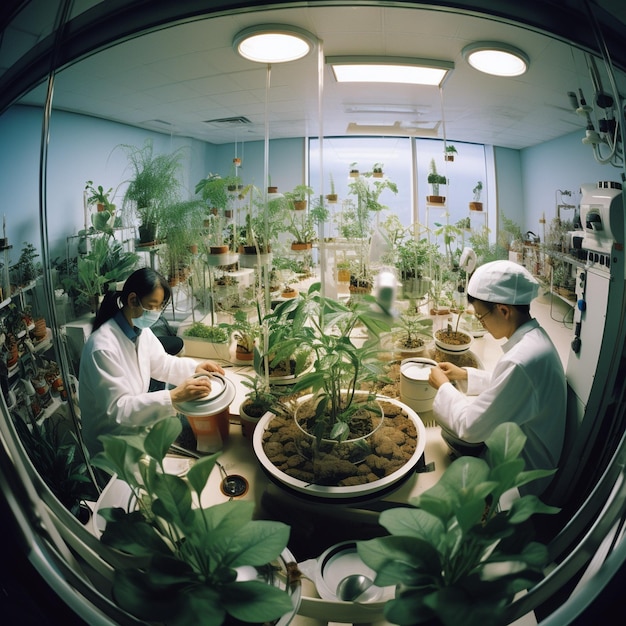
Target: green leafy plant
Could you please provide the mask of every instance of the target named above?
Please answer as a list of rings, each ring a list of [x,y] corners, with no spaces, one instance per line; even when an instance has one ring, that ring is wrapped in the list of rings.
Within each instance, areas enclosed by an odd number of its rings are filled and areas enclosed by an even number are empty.
[[[435,196],[439,195],[439,186],[447,184],[447,180],[446,177],[438,173],[436,163],[434,157],[430,160],[429,173],[427,179],[428,184],[431,184],[433,193]]]
[[[409,349],[419,348],[425,345],[425,341],[432,339],[433,327],[433,319],[419,313],[404,312],[393,322],[392,336],[396,345]]]
[[[553,474],[555,470],[524,471],[525,464],[520,455],[527,439],[515,423],[504,423],[497,427],[486,441],[485,459],[463,456],[451,463],[435,486],[410,501],[413,508],[390,509],[381,513],[380,522],[390,535],[357,543],[358,554],[376,573],[375,583],[380,586],[399,585],[396,597],[385,604],[385,616],[388,621],[403,626],[411,626],[417,623],[438,623],[448,626],[490,626],[501,624],[505,609],[516,593],[541,580],[548,555],[546,546],[531,540],[527,522],[533,514],[555,514],[559,509],[545,505],[535,495],[525,495],[514,501],[510,509],[500,510],[500,497],[507,491]]]
[[[36,263],[35,260],[39,255],[34,245],[29,242],[23,242],[23,246],[20,253],[20,256],[17,262],[12,268],[17,271],[19,284],[22,285],[26,285],[37,278],[42,273],[42,267],[40,263]]]
[[[309,196],[313,194],[314,192],[313,188],[305,184],[299,184],[294,187],[291,191],[284,194],[286,198],[292,202],[299,201],[303,201],[308,200]]]
[[[132,175],[123,199],[123,208],[128,211],[133,211],[139,218],[144,225],[157,223],[160,215],[161,209],[178,201],[181,187],[178,175],[181,167],[182,149],[177,150],[168,154],[155,154],[152,140],[147,139],[141,147],[129,145],[121,145],[126,151]]]
[[[254,349],[256,341],[260,335],[261,328],[259,323],[249,321],[247,312],[242,309],[239,309],[234,312],[234,320],[230,327],[232,335],[238,346],[242,348],[245,352],[252,353]]]
[[[105,191],[102,185],[95,187],[93,181],[90,180],[86,182],[85,190],[88,192],[87,201],[88,205],[100,204],[104,205],[105,209],[109,210],[111,206],[110,195],[113,191],[112,187]]]
[[[223,210],[229,208],[237,197],[239,185],[241,184],[241,177],[234,175],[223,177],[216,173],[210,173],[197,183],[195,189],[195,193],[200,195],[206,204],[208,208],[217,208]]]
[[[282,302],[267,318],[281,322],[274,333],[272,349],[275,358],[284,358],[296,351],[305,347],[315,355],[314,370],[302,374],[292,388],[293,393],[310,390],[317,396],[316,423],[313,434],[319,439],[326,437],[340,441],[345,440],[350,432],[349,423],[360,403],[355,402],[356,391],[366,382],[379,378],[384,371],[379,357],[378,338],[381,332],[390,331],[390,326],[383,314],[375,312],[375,298],[366,295],[349,306],[322,295],[320,283],[314,283],[299,299]],[[357,324],[361,324],[370,332],[371,338],[358,347],[351,339],[351,334]]]
[[[289,537],[289,527],[279,522],[253,520],[254,501],[231,500],[208,508],[198,503],[220,454],[204,457],[193,464],[184,479],[164,472],[163,460],[171,445],[180,434],[182,427],[179,418],[167,418],[154,425],[147,434],[129,437],[107,435],[103,439],[104,451],[93,459],[93,464],[116,475],[130,486],[135,511],[113,508],[100,512],[107,521],[101,540],[105,544],[139,558],[136,566],[115,569],[113,595],[122,608],[143,620],[181,626],[203,622],[218,626],[230,617],[246,622],[263,622],[275,620],[293,609],[289,593],[259,580],[238,580],[238,569],[249,566],[271,570],[271,564],[285,548]]]
[[[456,147],[452,144],[448,144],[445,148],[445,152],[448,154],[455,154],[458,152],[457,151]]]
[[[194,322],[183,332],[184,336],[205,339],[214,343],[227,343],[230,338],[230,325],[225,323],[213,326],[210,326],[201,322]]]
[[[482,182],[483,181],[478,181],[476,185],[472,190],[473,194],[473,201],[476,202],[480,202],[483,187]]]
[[[63,427],[61,419],[55,416],[51,416],[40,424],[34,421],[29,427],[19,416],[14,421],[19,437],[39,474],[54,494],[67,509],[76,517],[80,516],[81,503],[87,500],[94,502],[97,498],[98,492],[89,475],[86,463],[75,435],[68,427]]]
[[[269,384],[264,376],[256,375],[241,374],[242,378],[241,382],[243,386],[250,390],[246,393],[244,402],[242,404],[247,415],[254,417],[260,418],[266,413],[271,410],[276,414],[281,413],[281,399],[283,395],[280,389],[273,387]]]

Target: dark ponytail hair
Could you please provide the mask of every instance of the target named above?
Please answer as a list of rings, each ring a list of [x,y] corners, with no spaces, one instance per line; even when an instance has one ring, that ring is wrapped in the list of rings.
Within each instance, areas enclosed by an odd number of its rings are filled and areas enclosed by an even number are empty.
[[[160,274],[154,270],[148,267],[143,267],[132,273],[125,281],[122,291],[110,291],[105,294],[103,301],[97,313],[93,326],[92,332],[96,330],[115,315],[119,309],[118,300],[123,305],[127,305],[129,295],[134,292],[140,300],[151,293],[160,286],[164,292],[164,297],[163,306],[165,307],[169,301],[171,296],[171,289],[166,279]]]

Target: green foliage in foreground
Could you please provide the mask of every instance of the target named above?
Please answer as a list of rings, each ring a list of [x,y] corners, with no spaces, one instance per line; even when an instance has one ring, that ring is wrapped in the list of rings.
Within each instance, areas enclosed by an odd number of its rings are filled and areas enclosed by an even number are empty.
[[[552,514],[559,511],[542,503],[536,496],[527,495],[515,500],[508,511],[498,510],[501,495],[510,489],[553,474],[554,470],[524,471],[524,460],[518,457],[527,439],[516,424],[506,423],[497,427],[486,442],[486,458],[460,457],[452,463],[435,486],[410,502],[415,508],[401,508],[383,511],[379,522],[391,535],[356,544],[363,561],[377,572],[375,582],[379,586],[399,585],[397,596],[385,605],[385,618],[392,623],[407,626],[423,623],[438,623],[448,626],[489,626],[503,623],[505,609],[517,592],[528,588],[541,579],[548,556],[546,546],[531,540],[526,522],[535,513]]]
[[[292,610],[292,602],[287,592],[259,580],[237,580],[238,570],[241,566],[266,567],[285,550],[289,536],[289,527],[277,522],[253,520],[254,501],[229,501],[206,508],[199,506],[200,496],[217,461],[219,454],[208,456],[195,462],[184,478],[164,473],[163,458],[181,431],[180,419],[168,418],[157,423],[146,436],[103,436],[104,451],[93,458],[94,465],[115,473],[130,486],[133,495],[128,512],[121,508],[110,508],[101,512],[107,523],[101,542],[136,557],[138,566],[115,571],[113,595],[121,607],[141,619],[176,626],[220,626],[228,615],[245,622],[262,622],[274,620]]]

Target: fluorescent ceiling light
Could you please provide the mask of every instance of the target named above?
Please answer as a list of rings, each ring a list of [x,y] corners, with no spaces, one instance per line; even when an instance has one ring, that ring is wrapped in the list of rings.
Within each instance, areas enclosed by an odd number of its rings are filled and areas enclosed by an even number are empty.
[[[529,64],[529,58],[524,52],[510,45],[497,42],[480,42],[466,46],[462,52],[464,58],[474,68],[482,72],[497,76],[506,77],[513,77],[522,75],[527,71]]]
[[[315,45],[315,37],[306,31],[292,26],[277,24],[265,24],[247,28],[238,33],[233,40],[233,48],[243,57],[252,61],[271,64],[291,61],[299,59],[307,55]]]
[[[454,67],[453,62],[405,57],[342,56],[328,56],[325,62],[331,66],[337,82],[399,83],[440,86],[448,74]]]
[[[410,125],[404,125],[400,122],[396,122],[391,125],[378,125],[349,123],[346,129],[346,134],[351,135],[372,135],[391,136],[414,137],[439,137],[439,129],[441,122],[436,121],[431,128],[426,128]]]

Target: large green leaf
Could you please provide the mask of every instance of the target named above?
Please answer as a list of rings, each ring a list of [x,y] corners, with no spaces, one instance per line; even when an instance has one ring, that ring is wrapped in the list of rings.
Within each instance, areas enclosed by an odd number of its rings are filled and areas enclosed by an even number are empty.
[[[243,565],[253,565],[258,566],[263,565],[277,558],[285,548],[289,539],[290,527],[282,523],[259,520],[249,523],[226,536],[221,542],[212,542],[213,552],[219,555],[219,566],[234,568]]]
[[[171,555],[171,550],[169,546],[155,530],[152,526],[143,520],[143,516],[137,512],[127,514],[121,509],[109,510],[109,515],[105,516],[107,523],[101,538],[103,543],[124,552],[137,556],[152,556],[156,553]]]
[[[155,495],[157,499],[152,503],[152,509],[154,514],[176,525],[183,530],[185,534],[193,528],[192,501],[191,494],[188,486],[183,479],[177,476],[165,474],[156,474],[153,487]]]
[[[512,422],[507,422],[498,425],[485,442],[487,449],[485,454],[487,461],[491,467],[496,467],[508,461],[516,459],[520,454],[523,449],[526,442],[526,437],[523,433],[518,425]]]
[[[200,459],[199,459],[193,463],[186,475],[186,479],[197,494],[200,495],[205,487],[209,477],[214,468],[221,453],[217,453]]]
[[[424,539],[436,544],[439,538],[445,531],[445,527],[440,519],[424,510],[411,508],[397,508],[384,511],[380,514],[379,522],[391,534]]]
[[[385,586],[403,583],[408,584],[423,582],[425,577],[435,580],[440,578],[442,566],[439,554],[428,542],[414,537],[392,536],[388,536],[357,542],[357,551],[364,563],[377,572],[376,585]]]
[[[182,430],[182,425],[179,419],[175,417],[171,417],[159,421],[152,426],[145,438],[144,447],[146,453],[160,463],[162,462],[172,444],[180,434]]]
[[[238,619],[246,622],[259,623],[270,622],[279,618],[293,610],[292,601],[286,592],[278,588],[259,581],[246,581],[232,583],[221,588],[221,602],[229,614]]]

